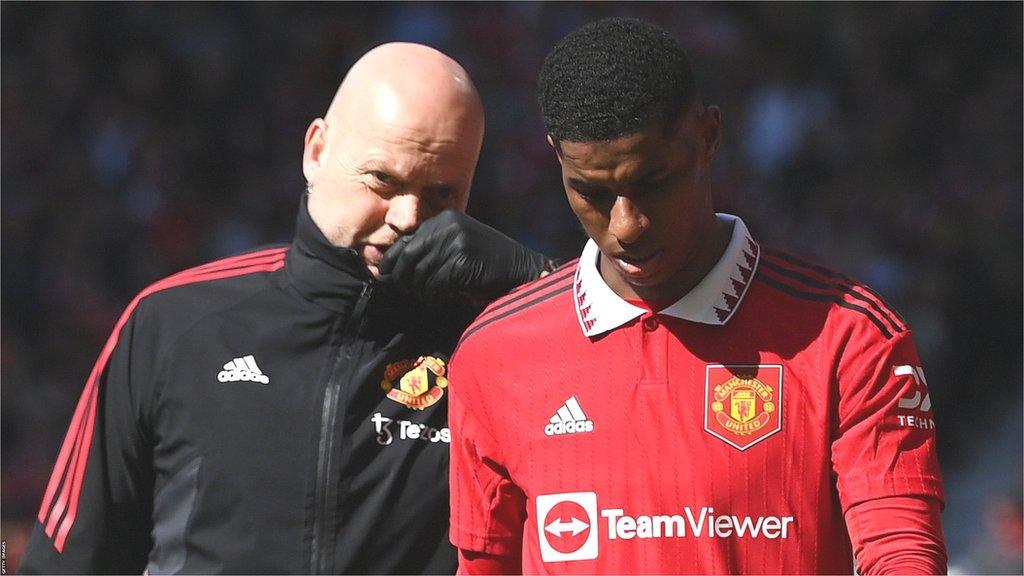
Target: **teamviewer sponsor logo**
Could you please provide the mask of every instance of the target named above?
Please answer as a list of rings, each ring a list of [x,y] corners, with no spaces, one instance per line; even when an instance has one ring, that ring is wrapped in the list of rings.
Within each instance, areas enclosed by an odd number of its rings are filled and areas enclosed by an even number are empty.
[[[633,539],[702,537],[709,538],[746,538],[787,539],[794,521],[793,516],[738,516],[727,514],[716,514],[713,507],[703,507],[695,509],[688,506],[683,508],[683,514],[629,516],[621,509],[602,509],[601,516],[607,519],[607,536],[609,540],[622,539],[626,540]]]
[[[539,543],[543,562],[552,562],[595,559],[598,555],[597,498],[595,492],[576,492],[548,495],[539,495],[536,499]]]
[[[554,562],[597,559],[600,545],[615,546],[619,540],[641,540],[673,538],[726,539],[788,539],[796,530],[795,517],[770,515],[736,515],[716,510],[709,506],[694,507],[686,506],[674,513],[658,515],[630,515],[622,508],[598,508],[597,495],[593,492],[575,492],[559,494],[539,495],[535,499],[538,537],[542,560],[546,562]]]
[[[568,434],[592,432],[594,429],[594,422],[588,419],[575,396],[572,396],[564,403],[550,419],[549,423],[545,427],[544,431],[547,436],[563,435]]]

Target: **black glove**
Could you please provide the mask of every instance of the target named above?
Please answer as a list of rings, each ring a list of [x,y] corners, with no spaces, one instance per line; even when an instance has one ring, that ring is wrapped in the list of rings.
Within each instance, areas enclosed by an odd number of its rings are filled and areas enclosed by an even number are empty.
[[[508,292],[516,286],[538,278],[543,272],[552,270],[555,263],[544,255],[529,249],[490,227],[455,209],[449,209],[423,222],[413,234],[400,238],[387,252],[378,267],[382,281],[402,286],[415,296],[429,303],[434,303],[456,295],[466,296],[472,300],[488,302]]]

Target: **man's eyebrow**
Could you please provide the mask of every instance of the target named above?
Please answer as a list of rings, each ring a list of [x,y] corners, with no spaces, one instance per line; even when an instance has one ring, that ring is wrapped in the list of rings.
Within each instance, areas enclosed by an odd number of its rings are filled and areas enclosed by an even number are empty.
[[[368,159],[356,167],[357,172],[364,174],[370,172],[382,172],[388,175],[397,183],[401,183],[405,181],[392,166],[385,161],[378,159]]]
[[[663,165],[658,165],[651,169],[646,171],[631,180],[635,182],[646,182],[655,179],[663,174],[667,170],[667,166]]]
[[[581,188],[592,188],[596,186],[588,181],[577,177],[569,177],[569,181],[574,187]]]
[[[661,176],[667,169],[666,165],[661,165],[646,171],[640,175],[630,179],[627,183],[640,184],[656,179]],[[590,182],[582,178],[576,177],[569,177],[569,182],[575,187],[579,188],[600,189],[605,187],[602,184]]]
[[[385,171],[391,174],[393,171],[386,161],[374,158],[364,160],[357,167],[358,170],[363,172],[373,170]]]

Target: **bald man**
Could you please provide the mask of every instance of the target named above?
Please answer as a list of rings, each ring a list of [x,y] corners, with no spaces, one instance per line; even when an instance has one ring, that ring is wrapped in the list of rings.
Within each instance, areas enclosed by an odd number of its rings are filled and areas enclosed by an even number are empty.
[[[306,133],[302,167],[306,180],[292,245],[249,252],[178,273],[146,288],[132,301],[116,325],[88,379],[46,490],[22,568],[27,573],[454,573],[457,558],[447,539],[448,489],[447,358],[481,303],[551,269],[549,261],[464,214],[485,126],[480,99],[467,73],[452,59],[426,46],[388,43],[367,53],[348,73],[324,117],[313,121]]]

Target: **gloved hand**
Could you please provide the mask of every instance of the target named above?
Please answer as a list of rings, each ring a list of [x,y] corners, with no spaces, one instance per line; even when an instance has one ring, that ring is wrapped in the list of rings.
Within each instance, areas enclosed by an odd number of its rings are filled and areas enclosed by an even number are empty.
[[[554,267],[554,262],[542,254],[529,249],[490,227],[455,209],[449,209],[423,222],[413,234],[400,238],[386,253],[378,267],[382,281],[402,286],[415,296],[429,303],[435,303],[456,294],[466,296],[474,300],[488,302],[511,291],[514,287],[537,278]]]

